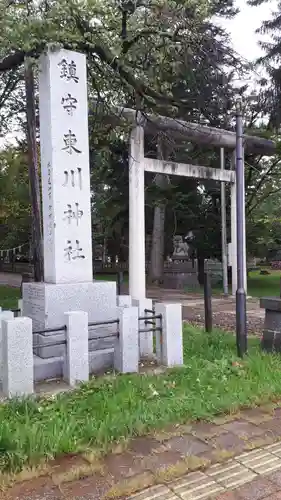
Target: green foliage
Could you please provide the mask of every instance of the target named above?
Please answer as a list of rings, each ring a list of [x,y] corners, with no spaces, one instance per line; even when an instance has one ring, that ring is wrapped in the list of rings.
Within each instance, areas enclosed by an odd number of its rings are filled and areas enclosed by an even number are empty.
[[[26,152],[20,147],[16,148],[10,147],[0,152],[0,221],[1,235],[0,248],[9,248],[27,243],[30,238],[30,230],[31,214],[29,194],[29,179]]]
[[[227,34],[212,22],[212,15],[231,17],[236,13],[232,0],[213,1],[171,0],[132,2],[128,1],[92,0],[85,2],[73,0],[15,1],[0,0],[0,133],[4,135],[11,125],[17,124],[25,132],[23,66],[25,56],[33,58],[36,72],[37,59],[48,44],[55,50],[60,46],[83,52],[87,55],[89,99],[101,102],[108,106],[118,103],[199,123],[205,122],[217,127],[233,128],[233,112],[235,97],[246,90],[235,86],[237,74],[242,76],[247,70],[231,49]],[[90,106],[90,131],[92,185],[94,195],[92,209],[95,242],[106,242],[112,257],[120,247],[123,260],[128,252],[128,166],[127,133],[101,123],[92,106]],[[220,192],[218,184],[204,183],[204,190],[200,189],[198,181],[170,178],[163,192],[155,185],[152,176],[146,175],[146,231],[151,234],[154,206],[164,201],[166,216],[166,246],[168,252],[173,235],[177,232],[185,234],[192,228],[196,233],[195,245],[202,257],[220,256]],[[279,189],[278,180],[279,165],[247,156],[247,211],[251,228],[261,226],[255,209]],[[25,189],[17,184],[3,200],[7,220],[0,221],[9,226],[9,238],[19,243],[28,232],[28,206]],[[169,154],[173,159],[219,167],[218,154],[211,148],[179,147],[166,134],[164,141],[168,144]],[[264,90],[245,110],[247,132],[269,136],[265,121],[261,127],[255,126],[268,110],[269,94]],[[150,146],[155,157],[159,130],[154,133]],[[251,229],[253,252],[258,244],[258,231]],[[4,177],[13,177],[14,166]],[[274,174],[274,191],[270,186]]]

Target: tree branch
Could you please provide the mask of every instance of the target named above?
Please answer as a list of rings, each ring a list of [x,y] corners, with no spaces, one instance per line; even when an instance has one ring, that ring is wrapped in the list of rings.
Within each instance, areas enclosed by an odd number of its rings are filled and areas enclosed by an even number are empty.
[[[37,47],[29,51],[19,50],[3,58],[0,62],[0,73],[6,72],[10,70],[16,69],[23,64],[25,57],[33,57],[38,58],[45,46],[46,45],[40,44]]]

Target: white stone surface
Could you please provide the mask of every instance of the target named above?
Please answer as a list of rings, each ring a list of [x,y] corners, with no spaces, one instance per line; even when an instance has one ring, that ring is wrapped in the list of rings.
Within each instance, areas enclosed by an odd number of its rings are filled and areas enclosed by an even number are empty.
[[[138,307],[125,307],[119,309],[119,337],[116,341],[116,346],[114,352],[114,368],[121,373],[131,373],[138,372],[139,355],[138,336]]]
[[[64,380],[71,386],[75,386],[78,382],[88,381],[89,377],[89,359],[88,336],[88,313],[81,311],[73,311],[65,313],[66,335],[67,344],[66,345],[66,356],[64,368]]]
[[[153,331],[148,331],[152,328],[152,324],[145,324],[145,320],[141,320],[143,321],[139,321],[139,329],[143,330],[146,329],[148,330],[146,334],[143,332],[139,334],[139,349],[141,358],[146,358],[151,359],[153,356]],[[153,305],[152,304],[152,299],[143,299],[139,300],[133,299],[133,306],[137,306],[139,311],[139,317],[145,317],[149,318],[152,314],[150,313],[146,313],[145,310],[152,310]]]
[[[156,173],[160,173],[168,175],[176,175],[186,177],[196,178],[203,179],[211,179],[215,181],[234,182],[235,178],[235,172],[227,170],[220,171],[222,170],[215,168],[190,164],[186,164],[160,160],[158,159],[145,158],[145,170],[151,172]]]
[[[144,132],[142,126],[137,126],[132,130],[130,140],[129,165],[129,289],[132,299],[143,299],[146,295],[145,256],[145,220],[144,175]]]
[[[88,312],[89,322],[97,322],[117,319],[116,292],[116,282],[97,282],[63,284],[29,283],[23,283],[23,315],[33,319],[33,330],[60,327],[65,324],[64,312],[68,311],[83,311]]]
[[[183,364],[183,350],[182,327],[182,308],[181,304],[169,304],[157,303],[155,306],[155,315],[162,315],[162,335],[158,331],[156,337],[158,340],[158,347],[156,350],[158,362],[168,367],[179,366]],[[159,342],[161,346],[161,352],[160,349]]]
[[[49,51],[40,57],[39,87],[41,163],[43,199],[44,259],[44,272],[45,282],[52,283],[90,282],[92,278],[92,256],[89,156],[86,60],[85,55],[75,52],[64,50]]]
[[[6,397],[19,397],[28,395],[33,393],[34,388],[33,367],[32,331],[32,322],[30,318],[19,317],[9,320],[3,320],[2,324],[3,346],[3,391]]]
[[[117,306],[120,307],[128,307],[132,306],[132,299],[130,295],[118,295],[117,298]]]
[[[18,301],[18,307],[19,311],[18,316],[22,316],[23,305],[23,301],[24,300],[20,299]]]
[[[2,311],[1,309],[0,314],[0,380],[4,379],[3,378],[3,351],[2,332],[2,321],[5,320],[9,320],[14,318],[14,314],[12,311],[6,310],[8,311]]]

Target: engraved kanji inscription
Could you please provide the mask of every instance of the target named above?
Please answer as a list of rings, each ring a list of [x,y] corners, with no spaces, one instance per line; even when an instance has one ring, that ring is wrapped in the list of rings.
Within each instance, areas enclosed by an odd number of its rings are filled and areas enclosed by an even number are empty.
[[[74,170],[75,169],[65,170],[64,173],[64,181],[63,185],[64,187],[68,186],[75,187],[79,187],[80,191],[82,188],[82,169],[78,167],[78,168]]]
[[[74,152],[79,154],[83,152],[76,148],[77,140],[76,135],[69,129],[68,133],[64,135],[63,142],[64,140],[65,145],[66,146],[61,149],[72,155],[73,153]]]
[[[77,99],[70,94],[69,95],[68,93],[66,97],[62,97],[61,103],[64,109],[67,111],[68,115],[73,116],[73,112],[77,109]]]
[[[83,210],[79,209],[79,203],[75,203],[74,209],[72,205],[73,204],[67,204],[67,210],[64,211],[65,216],[64,219],[67,219],[70,225],[72,220],[76,220],[77,227],[79,224],[79,220],[82,218],[83,214]]]
[[[76,240],[74,245],[73,247],[72,242],[71,240],[67,240],[67,245],[65,249],[64,250],[64,256],[67,262],[68,261],[79,259],[85,259],[85,255],[82,254],[83,250],[80,244],[79,240]]]
[[[60,78],[68,81],[72,80],[76,83],[78,83],[79,79],[77,75],[77,69],[76,64],[72,59],[69,63],[65,58],[57,65],[61,68]]]

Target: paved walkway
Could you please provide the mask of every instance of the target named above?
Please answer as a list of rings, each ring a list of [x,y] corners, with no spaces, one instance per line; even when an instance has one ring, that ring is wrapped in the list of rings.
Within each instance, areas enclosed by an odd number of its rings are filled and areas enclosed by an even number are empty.
[[[0,285],[4,285],[8,286],[15,287],[19,288],[21,285],[22,278],[21,274],[11,273],[6,273],[0,272]]]
[[[225,464],[216,464],[208,468],[203,472],[195,472],[188,474],[183,477],[165,485],[158,485],[148,489],[130,497],[133,500],[202,500],[206,499],[227,500],[281,500],[281,446],[278,442],[277,444],[247,453],[240,455],[234,459],[226,462]]]
[[[213,498],[219,500],[281,500],[281,436],[281,408],[270,406],[259,409],[246,410],[237,415],[216,418],[211,422],[203,422],[174,426],[141,438],[135,438],[131,442],[118,444],[109,455],[103,458],[96,455],[93,450],[84,455],[61,457],[34,471],[25,471],[26,482],[20,482],[24,476],[19,476],[16,483],[0,495],[1,500],[99,500],[113,498],[140,500],[203,500]]]

